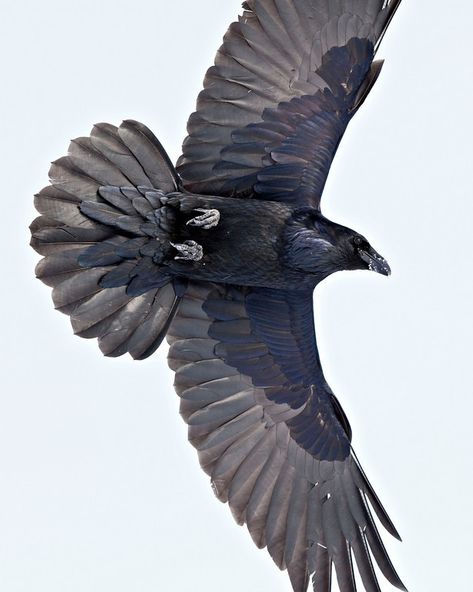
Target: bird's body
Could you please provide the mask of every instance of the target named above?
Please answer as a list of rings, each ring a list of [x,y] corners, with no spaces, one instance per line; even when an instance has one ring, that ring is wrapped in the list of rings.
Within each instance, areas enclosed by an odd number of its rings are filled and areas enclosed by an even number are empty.
[[[292,216],[291,207],[283,203],[247,200],[185,195],[177,197],[177,206],[184,216],[177,230],[176,241],[194,240],[203,246],[203,260],[190,263],[171,258],[167,264],[172,271],[192,279],[248,286],[261,286],[285,288],[289,289],[294,286],[295,278],[288,276],[288,268],[282,263],[287,226]],[[220,221],[216,227],[209,230],[185,225],[199,208],[215,209],[220,212]],[[303,274],[299,274],[299,281],[304,279]]]
[[[181,401],[181,414],[189,426],[189,439],[197,450],[202,468],[210,475],[217,498],[228,503],[238,523],[246,523],[256,545],[267,548],[279,568],[288,570],[294,592],[305,592],[311,575],[315,592],[330,592],[333,565],[342,592],[355,592],[354,563],[367,592],[380,591],[372,557],[391,584],[404,589],[382,543],[371,510],[393,536],[400,537],[351,450],[352,431],[347,418],[323,376],[314,330],[312,292],[320,281],[338,271],[362,269],[389,275],[389,266],[362,235],[323,217],[320,202],[327,175],[346,126],[365,100],[380,72],[382,63],[374,61],[376,50],[401,0],[247,0],[242,18],[231,26],[203,85],[176,170],[150,129],[132,120],[117,127],[98,123],[89,136],[72,141],[68,156],[52,163],[51,184],[38,194],[35,204],[41,215],[32,225],[32,246],[45,257],[37,266],[37,276],[53,288],[54,306],[70,316],[75,333],[86,338],[97,337],[103,354],[116,357],[129,352],[137,360],[153,354],[166,335],[170,344],[169,365],[176,372],[175,387]]]

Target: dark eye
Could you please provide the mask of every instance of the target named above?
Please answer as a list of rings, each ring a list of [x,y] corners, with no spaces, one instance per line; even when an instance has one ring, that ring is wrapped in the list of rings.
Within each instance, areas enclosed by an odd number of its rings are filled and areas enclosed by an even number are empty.
[[[366,242],[362,237],[358,236],[357,235],[354,239],[354,242],[355,246],[360,247]]]

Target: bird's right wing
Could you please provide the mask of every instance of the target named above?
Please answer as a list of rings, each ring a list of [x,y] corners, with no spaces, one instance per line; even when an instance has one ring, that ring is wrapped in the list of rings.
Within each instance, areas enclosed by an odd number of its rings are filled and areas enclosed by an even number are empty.
[[[383,62],[373,62],[377,48],[401,0],[248,0],[244,5],[244,13],[229,29],[215,59],[204,80],[204,88],[197,99],[197,108],[188,121],[188,133],[177,168],[185,188],[192,192],[285,201],[294,204],[318,208],[329,170],[340,141],[351,118],[363,102],[376,80]]]
[[[391,563],[382,543],[370,511],[370,504],[388,532],[399,536],[351,451],[349,424],[323,376],[316,347],[311,293],[242,288],[204,283],[191,283],[179,307],[168,334],[170,343],[169,364],[176,371],[175,388],[181,399],[181,413],[189,426],[189,439],[197,450],[202,467],[210,475],[215,493],[220,500],[228,503],[238,524],[246,523],[254,542],[261,548],[266,546],[277,566],[288,570],[295,592],[305,592],[312,573],[315,592],[329,592],[332,565],[334,565],[341,592],[354,592],[353,556],[367,592],[380,591],[371,559],[371,554],[388,580],[400,589],[404,588]]]

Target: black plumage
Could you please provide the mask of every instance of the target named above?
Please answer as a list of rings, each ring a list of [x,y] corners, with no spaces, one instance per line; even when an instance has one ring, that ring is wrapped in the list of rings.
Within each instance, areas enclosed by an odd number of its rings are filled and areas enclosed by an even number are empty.
[[[355,565],[367,592],[380,590],[372,558],[392,585],[405,589],[386,553],[371,512],[394,537],[400,537],[353,454],[351,425],[324,377],[315,340],[312,293],[317,284],[336,271],[367,268],[388,276],[390,267],[363,236],[324,217],[320,209],[321,196],[333,158],[347,126],[377,80],[383,63],[373,57],[401,0],[248,0],[239,21],[231,25],[204,82],[176,170],[155,136],[142,124],[126,120],[119,128],[106,124],[95,125],[89,138],[73,140],[67,156],[56,161],[50,169],[51,184],[35,197],[40,216],[31,226],[33,247],[43,256],[36,275],[52,288],[55,307],[70,316],[76,335],[98,339],[103,354],[116,357],[128,352],[138,360],[152,355],[167,334],[170,345],[169,366],[176,372],[175,388],[181,400],[181,414],[189,426],[189,437],[220,501],[227,502],[238,524],[246,524],[257,547],[266,547],[278,567],[288,570],[294,592],[305,592],[311,578],[316,592],[330,591],[333,566],[341,591],[355,591]]]

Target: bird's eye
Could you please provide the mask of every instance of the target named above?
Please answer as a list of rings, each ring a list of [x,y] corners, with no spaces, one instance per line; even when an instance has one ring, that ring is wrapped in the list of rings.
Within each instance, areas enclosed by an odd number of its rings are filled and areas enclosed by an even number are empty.
[[[354,239],[354,242],[355,246],[360,247],[366,242],[362,237],[358,236],[357,235]]]

